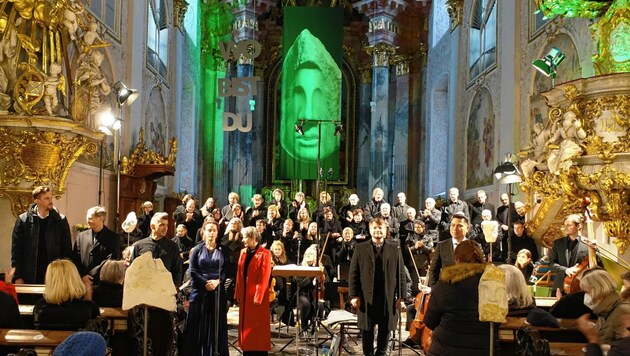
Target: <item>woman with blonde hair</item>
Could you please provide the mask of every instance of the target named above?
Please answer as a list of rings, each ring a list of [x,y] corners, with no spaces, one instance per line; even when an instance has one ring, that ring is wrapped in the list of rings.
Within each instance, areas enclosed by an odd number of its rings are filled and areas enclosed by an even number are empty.
[[[102,266],[100,274],[100,281],[93,291],[93,301],[100,307],[122,307],[123,291],[123,284],[126,270],[126,266],[124,262],[119,260],[108,260]]]
[[[500,268],[505,272],[506,280],[506,288],[508,296],[508,316],[526,316],[531,309],[535,307],[535,300],[532,295],[523,275],[521,271],[517,267],[512,265],[503,264],[498,266]]]
[[[599,335],[600,342],[608,344],[620,338],[621,315],[630,314],[630,302],[622,301],[617,290],[617,284],[610,274],[602,268],[596,267],[584,272],[580,281],[580,288],[585,292],[584,303],[587,307],[591,308],[593,312],[598,318],[596,325]]]
[[[45,288],[43,298],[36,302],[33,312],[33,320],[35,328],[53,330],[77,330],[84,327],[87,321],[100,315],[99,308],[91,300],[91,293],[86,287],[81,278],[75,265],[70,260],[55,260],[49,264],[45,276]]]

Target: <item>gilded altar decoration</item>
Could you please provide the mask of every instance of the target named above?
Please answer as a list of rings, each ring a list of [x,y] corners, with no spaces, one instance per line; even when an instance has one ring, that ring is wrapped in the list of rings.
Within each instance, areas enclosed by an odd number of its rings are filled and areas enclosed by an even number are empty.
[[[155,173],[164,172],[159,176],[168,175],[173,175],[175,168],[178,143],[177,138],[173,137],[169,140],[169,152],[166,157],[157,152],[147,148],[144,139],[144,130],[141,128],[139,132],[139,140],[129,158],[125,157],[122,158],[121,173],[128,175],[144,177],[151,175],[155,178]]]
[[[593,62],[597,74],[604,74],[630,72],[630,0],[555,0],[536,0],[536,6],[543,12],[546,17],[560,16],[567,17],[580,17],[590,19],[599,19],[590,26],[599,52],[593,56]]]
[[[450,30],[452,31],[460,25],[461,25],[463,16],[463,12],[464,0],[447,0],[446,7],[447,12],[450,18]]]
[[[380,42],[372,46],[366,47],[367,53],[371,55],[373,59],[372,63],[373,67],[388,67],[390,60],[396,52],[397,47],[383,42]]]
[[[95,119],[97,113],[109,107],[111,79],[104,73],[101,67],[105,54],[105,47],[109,46],[96,19],[92,17],[81,0],[36,1],[32,0],[0,0],[0,153],[0,196],[11,200],[13,214],[20,214],[32,200],[30,192],[34,186],[44,184],[50,186],[57,197],[64,194],[66,177],[74,161],[83,154],[94,154],[99,141],[105,136],[98,131]]]
[[[528,225],[534,236],[547,245],[562,234],[560,228],[564,216],[582,211],[581,201],[585,198],[590,199],[595,221],[601,222],[607,235],[612,238],[621,254],[630,246],[630,222],[627,218],[630,214],[630,73],[619,74],[581,79],[560,85],[548,92],[542,94],[551,108],[546,123],[534,125],[529,145],[520,152],[522,169],[524,178],[521,188],[528,196],[534,214]]]

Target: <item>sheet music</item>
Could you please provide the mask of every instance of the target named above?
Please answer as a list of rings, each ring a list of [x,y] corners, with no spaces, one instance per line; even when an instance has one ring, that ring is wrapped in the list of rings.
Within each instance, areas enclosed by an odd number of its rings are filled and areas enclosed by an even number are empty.
[[[332,310],[329,314],[327,319],[323,321],[323,323],[332,327],[339,323],[348,322],[350,323],[357,322],[357,315],[352,313],[345,310]]]

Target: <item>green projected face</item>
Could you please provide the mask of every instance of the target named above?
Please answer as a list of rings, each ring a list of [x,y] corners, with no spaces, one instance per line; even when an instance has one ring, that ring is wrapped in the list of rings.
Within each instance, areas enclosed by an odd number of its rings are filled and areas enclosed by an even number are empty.
[[[340,137],[334,135],[336,122],[340,122],[341,102],[341,72],[338,65],[322,42],[307,29],[303,28],[292,43],[284,58],[282,76],[282,106],[279,135],[281,148],[279,178],[315,179],[317,172],[318,149],[322,168],[326,172],[331,168],[333,172],[338,172]],[[303,135],[295,130],[296,125],[302,125]]]
[[[295,73],[292,90],[293,97],[287,102],[285,119],[281,123],[281,145],[291,157],[299,160],[310,161],[316,161],[317,157],[319,132],[317,120],[325,120],[327,115],[326,100],[323,90],[326,88],[324,74],[318,68],[301,68]],[[326,159],[339,149],[339,138],[334,135],[335,125],[327,122],[322,124],[321,131],[320,155],[321,159]],[[295,129],[295,124],[299,124],[304,119],[303,129],[304,135],[299,134]]]

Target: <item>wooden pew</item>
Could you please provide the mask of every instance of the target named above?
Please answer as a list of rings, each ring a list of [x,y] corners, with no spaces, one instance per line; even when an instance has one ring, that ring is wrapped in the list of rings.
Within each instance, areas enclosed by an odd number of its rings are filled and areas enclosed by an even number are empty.
[[[546,339],[552,343],[578,343],[584,346],[587,342],[586,338],[583,335],[577,328],[576,319],[557,319],[561,326],[558,328],[542,326],[534,326],[530,325],[525,322],[526,318],[522,317],[507,317],[506,322],[501,324],[500,329],[500,339],[503,341],[516,341],[516,332],[526,326],[538,330],[540,337]]]
[[[50,355],[53,349],[71,335],[75,332],[73,331],[41,330],[13,329],[0,329],[0,345],[10,347],[22,348],[23,347],[32,347],[38,355]]]
[[[110,330],[113,332],[123,332],[127,330],[127,321],[128,311],[124,310],[121,308],[112,308],[106,307],[104,308],[99,308],[101,316],[110,320]],[[20,314],[23,316],[32,316],[34,305],[26,305],[20,304],[19,307]]]

